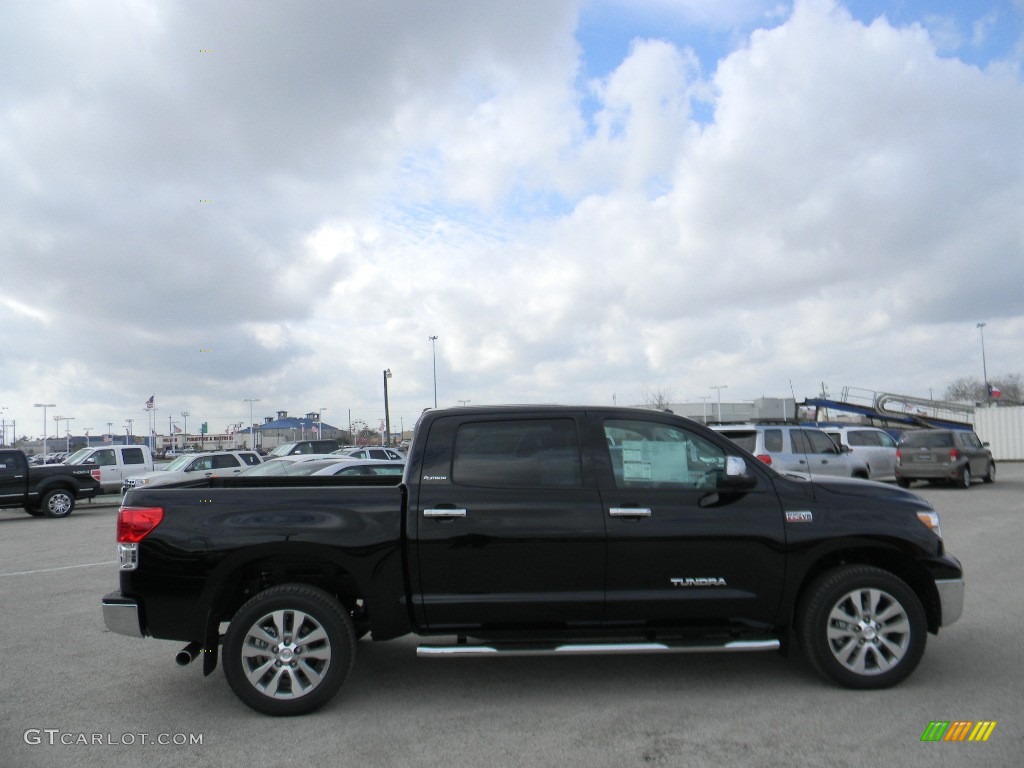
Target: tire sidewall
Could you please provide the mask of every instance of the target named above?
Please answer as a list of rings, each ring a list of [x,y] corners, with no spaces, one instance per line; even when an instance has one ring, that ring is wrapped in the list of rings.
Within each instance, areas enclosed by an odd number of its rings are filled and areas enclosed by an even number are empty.
[[[303,584],[286,584],[272,587],[259,593],[242,606],[232,619],[225,635],[222,658],[226,678],[233,691],[241,701],[256,711],[273,716],[289,716],[306,714],[320,708],[336,694],[353,667],[356,639],[351,620],[347,613],[333,596],[318,588]],[[331,648],[331,660],[323,681],[312,691],[296,699],[286,700],[275,699],[260,692],[251,684],[245,674],[241,653],[246,634],[255,622],[269,612],[282,609],[303,611],[313,617],[327,633]]]
[[[927,618],[919,598],[907,584],[889,572],[870,566],[845,566],[826,572],[810,585],[799,608],[797,629],[800,642],[811,665],[823,676],[844,687],[858,689],[879,689],[893,686],[905,679],[913,672],[923,656],[927,635]],[[848,669],[835,658],[827,639],[827,626],[829,613],[841,598],[851,591],[864,588],[881,589],[898,601],[908,618],[910,625],[910,642],[902,659],[894,668],[876,675],[860,675]]]
[[[958,486],[962,489],[966,489],[970,488],[972,479],[969,465],[965,465],[961,472],[958,482]]]

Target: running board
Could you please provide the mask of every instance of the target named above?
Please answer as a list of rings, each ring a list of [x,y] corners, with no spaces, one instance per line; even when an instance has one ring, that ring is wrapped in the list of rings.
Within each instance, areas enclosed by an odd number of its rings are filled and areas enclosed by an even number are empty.
[[[716,644],[692,644],[660,642],[563,644],[555,645],[477,645],[461,644],[441,646],[420,645],[417,649],[417,657],[487,656],[527,656],[582,655],[663,653],[694,653],[764,651],[778,650],[781,644],[778,639],[763,640],[742,640],[728,641]]]

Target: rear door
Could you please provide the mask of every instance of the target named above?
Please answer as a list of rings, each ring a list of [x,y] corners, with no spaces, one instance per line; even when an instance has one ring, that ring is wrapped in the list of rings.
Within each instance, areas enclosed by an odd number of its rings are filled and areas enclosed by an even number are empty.
[[[17,451],[0,451],[0,502],[15,502],[23,499],[27,486],[27,469],[25,461]]]
[[[602,618],[605,578],[605,527],[600,497],[588,476],[579,445],[582,414],[559,415],[542,418],[511,415],[487,416],[457,415],[431,422],[421,474],[412,485],[419,490],[409,504],[411,535],[414,539],[412,570],[414,605],[421,621],[432,631],[500,630],[504,628],[567,629],[598,626]]]
[[[841,452],[829,436],[819,429],[791,429],[789,433],[792,444],[791,449],[798,468],[812,474],[821,474],[833,476],[852,476],[851,465],[847,455]]]
[[[772,485],[760,475],[757,487],[741,494],[716,491],[728,455],[737,455],[728,443],[719,443],[685,427],[641,418],[599,413],[592,416],[593,445],[606,445],[601,459],[595,463],[608,535],[608,567],[605,626],[621,628],[653,629],[705,625],[772,625],[778,612],[784,576],[784,537],[782,508]]]
[[[218,477],[226,477],[236,475],[242,470],[243,466],[238,458],[231,454],[215,454],[212,458],[212,464],[213,476]]]

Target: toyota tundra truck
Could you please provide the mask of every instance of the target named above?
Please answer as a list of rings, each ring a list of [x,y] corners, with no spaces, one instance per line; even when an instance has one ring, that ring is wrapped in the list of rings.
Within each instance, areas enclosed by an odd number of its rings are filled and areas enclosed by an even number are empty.
[[[229,685],[244,704],[269,715],[294,715],[314,711],[335,695],[355,662],[360,637],[382,642],[412,633],[423,638],[416,653],[427,658],[634,653],[801,651],[813,668],[835,684],[858,689],[886,688],[906,679],[922,658],[928,636],[955,622],[963,611],[964,583],[960,562],[945,551],[938,514],[925,499],[907,490],[870,481],[782,476],[712,429],[670,413],[642,409],[550,406],[504,406],[427,410],[419,419],[401,483],[388,478],[213,478],[203,487],[129,490],[117,517],[118,589],[101,599],[106,627],[119,634],[185,642],[176,659],[184,665],[201,656],[205,675],[221,662]]]

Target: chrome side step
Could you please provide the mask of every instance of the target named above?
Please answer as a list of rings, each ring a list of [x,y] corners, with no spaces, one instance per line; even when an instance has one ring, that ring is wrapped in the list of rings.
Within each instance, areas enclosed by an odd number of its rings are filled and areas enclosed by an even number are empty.
[[[661,653],[696,653],[762,651],[778,650],[781,644],[778,639],[761,640],[737,640],[714,644],[693,644],[662,642],[587,643],[547,645],[504,645],[500,644],[482,645],[461,644],[438,646],[422,645],[417,648],[417,657],[518,656],[587,655]]]

